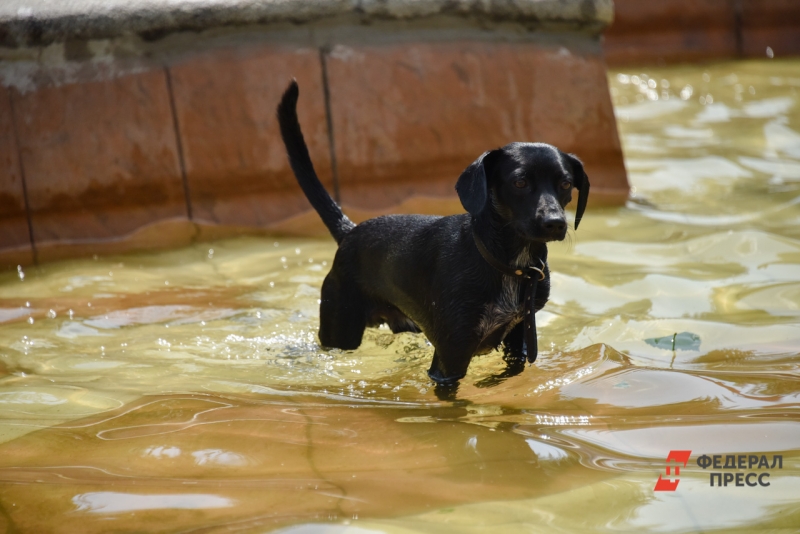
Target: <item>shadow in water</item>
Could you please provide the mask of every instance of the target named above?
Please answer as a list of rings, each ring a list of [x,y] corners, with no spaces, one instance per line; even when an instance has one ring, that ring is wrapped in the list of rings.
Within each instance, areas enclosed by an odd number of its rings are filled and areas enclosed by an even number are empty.
[[[437,383],[434,387],[434,392],[437,398],[442,401],[447,401],[449,402],[456,401],[458,389],[459,389],[459,384],[457,381],[456,383],[446,384],[439,384]]]
[[[479,388],[488,388],[499,385],[509,378],[516,376],[524,371],[526,360],[523,358],[519,358],[504,356],[503,359],[507,365],[503,371],[476,382],[474,385]]]

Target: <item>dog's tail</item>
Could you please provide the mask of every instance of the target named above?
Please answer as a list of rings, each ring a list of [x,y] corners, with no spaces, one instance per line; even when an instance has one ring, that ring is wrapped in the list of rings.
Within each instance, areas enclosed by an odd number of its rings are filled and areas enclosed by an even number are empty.
[[[299,123],[296,110],[296,106],[299,94],[299,89],[296,80],[292,80],[285,92],[277,109],[277,115],[280,127],[281,135],[285,145],[291,167],[299,184],[311,204],[318,213],[335,240],[340,243],[344,237],[355,225],[342,211],[321,183],[314,169]]]

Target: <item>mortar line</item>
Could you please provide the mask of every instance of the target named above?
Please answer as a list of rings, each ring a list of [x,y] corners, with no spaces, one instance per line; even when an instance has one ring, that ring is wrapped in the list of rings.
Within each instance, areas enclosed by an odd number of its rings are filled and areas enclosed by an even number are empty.
[[[328,51],[325,47],[320,47],[319,52],[321,66],[323,87],[327,129],[329,141],[329,149],[334,192],[334,198],[337,203],[341,204],[337,159],[336,154],[331,102],[329,82],[326,58]]]
[[[31,210],[30,206],[24,162],[23,163],[22,150],[15,115],[14,100],[12,90],[9,90],[9,104],[11,119],[19,165],[21,182],[22,186],[28,230],[29,239],[31,247],[34,265],[38,265],[38,252],[34,238]]]
[[[743,41],[743,4],[742,0],[733,0],[735,42],[737,58],[741,58],[744,56]]]
[[[182,143],[180,126],[176,108],[172,80],[169,66],[165,65],[164,68],[173,122],[173,128],[175,133],[176,149],[177,149],[185,199],[188,220],[193,222],[193,216],[190,192],[186,170]]]

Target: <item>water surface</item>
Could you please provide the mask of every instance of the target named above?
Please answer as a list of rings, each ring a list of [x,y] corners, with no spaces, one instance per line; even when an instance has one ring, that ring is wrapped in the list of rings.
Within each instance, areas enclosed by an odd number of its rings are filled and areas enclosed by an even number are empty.
[[[426,373],[433,351],[423,336],[371,329],[357,352],[324,351],[317,344],[319,288],[336,250],[332,240],[240,239],[201,244],[172,252],[54,263],[5,275],[0,280],[0,531],[19,532],[431,532],[565,532],[628,531],[689,532],[739,529],[794,533],[800,526],[800,99],[800,61],[760,61],[614,72],[609,77],[634,195],[625,208],[590,211],[565,243],[551,245],[552,299],[538,317],[541,357],[522,374],[490,388],[481,382],[504,368],[497,352],[474,360],[454,402],[438,400]],[[781,469],[716,469],[728,473],[770,472],[770,486],[710,487],[710,474],[695,463],[703,455],[782,455]],[[675,492],[653,492],[670,450],[693,451]]]

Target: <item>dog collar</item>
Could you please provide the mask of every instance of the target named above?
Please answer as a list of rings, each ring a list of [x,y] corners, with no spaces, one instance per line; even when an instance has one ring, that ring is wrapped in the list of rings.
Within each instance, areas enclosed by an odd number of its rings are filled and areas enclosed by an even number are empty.
[[[533,363],[536,359],[538,354],[538,345],[533,301],[538,283],[545,279],[545,262],[539,257],[542,269],[530,266],[523,269],[514,269],[501,262],[491,254],[477,234],[473,230],[473,237],[479,252],[486,262],[496,270],[506,275],[522,279],[522,283],[524,291],[525,312],[524,319],[524,339],[526,347],[526,358],[529,363]],[[533,272],[539,273],[539,278],[532,276]]]
[[[545,265],[544,261],[540,258],[538,258],[541,264],[541,268],[531,266],[515,269],[499,261],[487,248],[477,234],[473,230],[473,237],[479,252],[485,261],[495,269],[504,274],[509,276],[526,279],[533,279],[533,271],[539,275],[537,281],[542,281],[545,277],[544,269]]]

